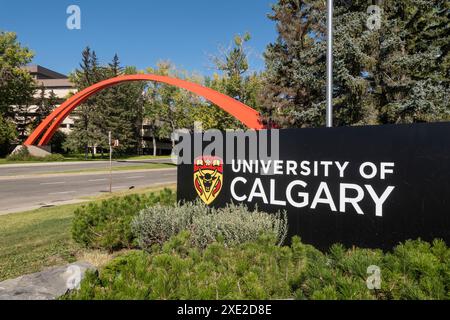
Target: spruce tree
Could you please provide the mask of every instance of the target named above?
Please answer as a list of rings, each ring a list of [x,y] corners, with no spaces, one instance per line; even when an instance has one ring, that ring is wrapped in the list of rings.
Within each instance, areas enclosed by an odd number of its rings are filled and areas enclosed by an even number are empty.
[[[66,146],[76,149],[84,146],[86,156],[90,146],[94,157],[94,146],[100,151],[109,150],[108,141],[108,132],[112,131],[112,138],[120,140],[120,146],[116,151],[120,153],[133,153],[137,151],[140,141],[140,125],[142,121],[142,94],[145,84],[140,83],[124,83],[105,89],[91,97],[73,112],[76,120]],[[120,66],[119,56],[115,55],[111,63],[105,66],[100,65],[94,51],[87,47],[83,52],[80,67],[72,76],[72,80],[80,90],[106,79],[126,74],[137,74],[136,68],[124,68]]]
[[[100,131],[93,119],[98,118],[98,109],[96,106],[97,96],[96,94],[74,110],[72,115],[75,119],[72,131],[68,138],[66,145],[69,149],[76,150],[84,149],[85,158],[87,158],[90,147],[94,147],[100,138]],[[75,85],[79,92],[80,91],[96,83],[102,79],[102,68],[98,65],[98,60],[94,51],[93,51],[88,47],[82,51],[82,61],[80,64],[80,68],[70,75],[71,80]],[[93,148],[91,150],[93,156]]]
[[[102,138],[101,140],[102,146],[107,146],[108,131],[112,131],[112,137],[119,140],[120,144],[116,151],[120,153],[137,153],[140,146],[141,135],[140,130],[142,119],[142,106],[143,108],[142,95],[145,85],[141,82],[127,83],[121,84],[105,89],[98,100],[98,105],[102,116],[98,118],[100,122],[98,125],[102,132]],[[132,67],[121,68],[119,57],[116,54],[113,59],[106,68],[106,73],[109,78],[115,77],[126,74],[136,74],[137,70]]]
[[[266,123],[269,127],[275,122],[277,126],[286,127],[297,127],[320,124],[323,113],[324,73],[325,54],[324,35],[324,14],[325,6],[323,1],[280,0],[273,7],[273,13],[268,17],[277,24],[278,37],[275,43],[270,43],[265,53],[266,67],[264,86],[262,93],[263,115]]]
[[[446,120],[450,120],[450,103],[449,99],[450,85],[450,35],[448,31],[450,26],[450,6],[448,1],[442,0],[417,0],[393,1],[384,1],[382,26],[379,32],[380,43],[377,58],[378,64],[377,71],[374,75],[375,89],[380,105],[380,120],[384,123],[415,122],[424,122]]]
[[[449,17],[448,2],[436,0],[404,1],[389,0],[371,2],[354,0],[350,1],[335,1],[334,22],[334,121],[336,125],[349,125],[448,120],[449,116],[449,64],[449,40],[448,31]],[[266,122],[273,122],[282,127],[323,126],[325,116],[325,97],[326,9],[324,1],[279,0],[269,18],[276,22],[279,35],[277,41],[269,45],[265,54],[267,68],[264,88],[262,92],[263,114]],[[372,13],[368,5],[377,5],[379,9],[379,25],[373,29],[369,24]]]

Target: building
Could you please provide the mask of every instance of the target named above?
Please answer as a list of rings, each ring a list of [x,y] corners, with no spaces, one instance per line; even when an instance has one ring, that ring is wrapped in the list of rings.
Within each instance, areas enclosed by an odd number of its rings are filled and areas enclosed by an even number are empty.
[[[45,91],[45,95],[48,96],[52,90],[58,99],[58,106],[64,102],[71,94],[76,92],[76,88],[70,81],[67,76],[62,74],[38,65],[30,65],[23,68],[28,71],[35,80],[38,86],[39,87],[43,87]],[[69,116],[65,119],[61,125],[60,130],[67,134],[69,133],[74,123],[74,119]],[[34,105],[29,106],[29,110],[31,114],[38,108]],[[35,98],[39,98],[40,93],[38,89],[35,94]]]

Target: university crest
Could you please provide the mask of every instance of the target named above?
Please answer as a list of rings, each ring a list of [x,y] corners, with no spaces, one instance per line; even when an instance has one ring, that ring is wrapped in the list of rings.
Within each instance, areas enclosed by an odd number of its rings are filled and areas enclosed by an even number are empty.
[[[215,200],[222,189],[223,183],[223,162],[221,158],[210,156],[204,156],[194,159],[194,186],[197,193],[202,200],[208,205]]]

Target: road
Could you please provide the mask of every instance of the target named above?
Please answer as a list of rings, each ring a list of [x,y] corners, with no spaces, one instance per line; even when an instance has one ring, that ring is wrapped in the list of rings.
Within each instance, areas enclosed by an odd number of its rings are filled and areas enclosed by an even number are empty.
[[[109,172],[77,173],[36,174],[36,170],[40,172],[53,172],[82,170],[105,167],[105,163],[90,162],[79,164],[48,164],[44,166],[24,165],[8,168],[0,168],[0,214],[29,210],[42,207],[75,202],[79,201],[81,197],[93,196],[103,194],[109,191]],[[120,171],[113,172],[113,192],[136,188],[166,185],[176,183],[176,168],[161,169]],[[114,163],[118,166],[129,165],[131,163]]]

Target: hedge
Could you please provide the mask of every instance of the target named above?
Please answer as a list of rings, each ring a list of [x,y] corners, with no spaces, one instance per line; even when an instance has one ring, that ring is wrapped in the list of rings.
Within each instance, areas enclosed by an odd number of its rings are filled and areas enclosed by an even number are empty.
[[[171,189],[165,189],[160,192],[140,195],[136,194],[122,197],[116,197],[105,200],[99,203],[90,203],[76,210],[74,219],[72,225],[72,236],[75,241],[88,248],[97,249],[103,249],[111,251],[118,250],[125,248],[134,248],[138,245],[131,229],[131,221],[143,208],[157,204],[173,205],[176,200],[176,195]]]

